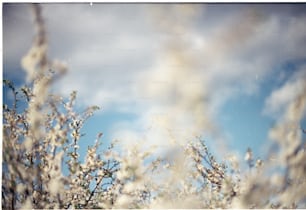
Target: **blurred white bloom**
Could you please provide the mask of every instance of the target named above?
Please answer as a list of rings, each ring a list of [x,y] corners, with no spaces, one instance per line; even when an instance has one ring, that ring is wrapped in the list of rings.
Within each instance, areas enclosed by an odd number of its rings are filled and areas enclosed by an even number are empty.
[[[31,49],[29,51],[22,59],[21,63],[22,67],[26,70],[27,74],[27,81],[33,81],[37,76],[40,70],[38,68],[39,62],[41,62],[41,61],[45,55],[47,50],[47,44],[42,44],[44,45],[33,45]]]
[[[117,200],[116,203],[116,207],[118,208],[122,208],[126,209],[129,208],[129,205],[132,201],[130,196],[123,194],[124,195],[120,195]]]
[[[33,140],[30,138],[26,138],[23,143],[24,146],[27,151],[30,151],[32,147],[33,143]]]
[[[239,168],[239,164],[238,159],[236,155],[230,155],[228,159],[231,165],[234,170],[238,170]]]
[[[273,174],[271,177],[270,181],[272,185],[277,186],[281,185],[279,184],[282,183],[283,183],[284,179],[283,181],[283,176],[279,174]]]
[[[129,193],[130,193],[136,190],[137,188],[136,184],[134,182],[131,182],[127,183],[124,187],[124,192]]]
[[[67,72],[68,66],[66,62],[56,59],[52,62],[52,69],[55,69],[59,71],[59,73],[61,73],[62,74]]]
[[[170,164],[168,163],[166,163],[163,167],[166,169],[170,168]]]
[[[23,193],[24,189],[26,189],[26,186],[25,185],[20,183],[20,184],[17,185],[17,189],[16,189],[18,193]]]
[[[248,207],[244,205],[239,197],[234,197],[232,201],[231,208],[236,209],[245,209]]]
[[[80,136],[79,131],[78,133],[75,129],[71,134],[71,138],[72,137],[77,140],[81,137]]]
[[[123,180],[131,176],[128,176],[131,174],[127,173],[129,172],[125,170],[121,170],[117,172],[117,177],[119,180]]]
[[[249,147],[245,155],[245,160],[247,161],[251,161],[253,159],[253,155],[251,150]]]
[[[261,167],[263,165],[263,161],[261,159],[257,159],[256,162],[256,167]]]
[[[56,178],[52,178],[54,179],[51,179],[48,185],[49,191],[51,194],[52,195],[54,196],[61,191],[63,186],[62,187],[60,179]]]
[[[25,202],[22,207],[22,209],[33,209],[32,203],[32,199],[30,195]]]
[[[197,164],[197,169],[202,172],[206,170],[205,169],[203,165],[201,164]]]

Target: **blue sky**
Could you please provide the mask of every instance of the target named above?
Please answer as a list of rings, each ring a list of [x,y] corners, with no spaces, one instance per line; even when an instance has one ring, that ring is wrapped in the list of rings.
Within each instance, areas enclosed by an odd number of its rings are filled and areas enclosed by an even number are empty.
[[[169,131],[180,144],[193,135],[201,135],[208,139],[208,143],[218,148],[220,144],[228,146],[230,151],[240,153],[242,158],[248,146],[254,150],[257,157],[264,157],[270,142],[268,134],[270,129],[281,117],[288,104],[301,89],[301,80],[305,76],[306,52],[306,4],[119,4],[61,4],[43,4],[43,12],[48,33],[49,49],[49,58],[65,61],[69,68],[68,72],[52,89],[67,97],[72,90],[78,90],[78,105],[80,109],[90,105],[99,105],[102,109],[88,121],[83,130],[87,134],[81,143],[82,147],[93,143],[97,133],[102,131],[107,142],[116,138],[124,145],[141,141],[148,145],[156,145],[165,146],[169,140]],[[3,77],[11,80],[18,84],[25,82],[25,74],[20,64],[20,60],[30,47],[33,39],[33,29],[30,10],[27,4],[3,4]],[[305,112],[301,126],[305,127]]]

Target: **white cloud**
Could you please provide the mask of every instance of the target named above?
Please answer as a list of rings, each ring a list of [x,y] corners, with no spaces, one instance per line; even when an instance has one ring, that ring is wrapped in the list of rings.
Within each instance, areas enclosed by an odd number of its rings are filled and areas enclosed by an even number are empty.
[[[31,45],[32,37],[34,28],[31,24],[31,16],[30,9],[24,4],[19,4],[18,6],[14,4],[3,4],[3,67],[9,69],[10,73],[17,77],[20,73],[19,69],[20,71],[21,66],[20,61],[23,55],[27,52]]]
[[[266,99],[264,113],[268,114],[272,116],[277,119],[281,119],[284,115],[285,110],[286,110],[293,101],[297,100],[298,97],[302,94],[306,92],[306,67],[304,66],[303,66],[295,72],[282,87],[273,91],[270,96]]]

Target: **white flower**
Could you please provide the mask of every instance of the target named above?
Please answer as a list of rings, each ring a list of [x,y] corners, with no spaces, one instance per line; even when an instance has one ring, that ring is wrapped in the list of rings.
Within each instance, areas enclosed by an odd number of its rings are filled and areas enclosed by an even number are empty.
[[[263,165],[263,161],[261,159],[257,159],[256,163],[256,167],[261,167]]]
[[[116,206],[118,206],[120,208],[129,208],[129,206],[128,206],[130,203],[132,201],[130,196],[126,195],[122,195],[117,199]]]
[[[73,138],[78,140],[80,138],[80,134],[75,130],[71,133],[71,135]]]
[[[251,161],[253,159],[253,155],[251,150],[249,147],[248,149],[245,156],[245,160],[247,161]]]

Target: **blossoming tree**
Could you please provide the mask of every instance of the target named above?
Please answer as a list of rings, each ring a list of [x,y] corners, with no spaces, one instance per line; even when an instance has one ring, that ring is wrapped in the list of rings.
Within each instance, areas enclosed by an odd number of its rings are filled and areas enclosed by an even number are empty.
[[[54,81],[66,71],[66,66],[59,61],[50,61],[47,55],[47,46],[46,31],[39,4],[32,4],[36,29],[36,36],[32,47],[22,60],[22,64],[27,73],[27,84],[18,91],[12,82],[4,79],[4,85],[10,90],[14,100],[12,105],[3,104],[2,205],[3,209],[98,208],[259,208],[293,208],[306,206],[306,162],[305,143],[303,139],[303,134],[299,127],[306,104],[306,80],[304,84],[304,92],[293,100],[284,116],[284,120],[278,123],[271,132],[271,137],[278,143],[278,148],[275,153],[265,160],[255,160],[249,148],[245,158],[249,166],[248,170],[242,171],[238,160],[232,157],[222,162],[216,160],[200,137],[194,137],[188,143],[175,145],[176,155],[174,159],[167,156],[157,156],[154,152],[154,148],[145,152],[135,144],[126,150],[119,152],[111,145],[101,153],[98,152],[102,133],[98,134],[95,144],[87,149],[86,157],[80,157],[79,148],[79,143],[82,138],[81,128],[89,117],[97,110],[97,106],[90,107],[83,112],[76,112],[74,107],[76,92],[71,93],[70,99],[64,99],[51,91],[50,87]],[[63,173],[63,167],[68,168],[68,174]]]

